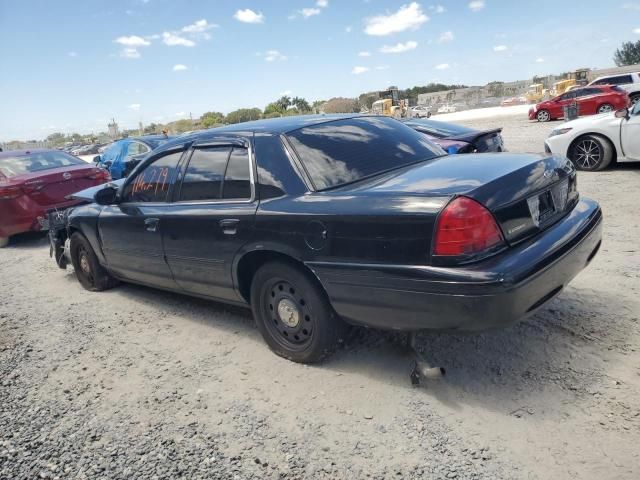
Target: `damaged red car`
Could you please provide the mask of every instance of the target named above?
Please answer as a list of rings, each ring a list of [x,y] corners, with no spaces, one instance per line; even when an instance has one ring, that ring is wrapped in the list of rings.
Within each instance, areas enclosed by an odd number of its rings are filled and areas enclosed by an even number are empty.
[[[46,212],[56,209],[63,209],[77,204],[78,200],[69,200],[67,196],[78,191],[110,181],[110,175],[106,170],[87,163],[62,151],[47,149],[35,149],[4,152],[0,152],[0,248],[7,246],[11,236],[24,232],[42,230],[46,225]]]

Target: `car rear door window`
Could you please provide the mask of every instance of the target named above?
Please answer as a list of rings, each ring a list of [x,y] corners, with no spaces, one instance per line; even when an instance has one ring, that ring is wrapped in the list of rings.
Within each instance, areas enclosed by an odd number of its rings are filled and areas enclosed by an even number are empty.
[[[209,148],[198,148],[194,150],[185,173],[180,192],[180,201],[192,201],[213,200],[220,199],[222,194],[222,185],[228,161],[231,151],[231,147],[213,147]]]
[[[150,151],[149,147],[144,144],[140,142],[134,141],[133,141],[128,145],[127,154],[125,154],[129,157],[131,156],[135,156],[140,155],[146,153]]]
[[[247,148],[234,148],[231,153],[225,173],[223,187],[222,198],[227,199],[247,199],[251,198],[250,167],[250,162]]]
[[[166,155],[147,166],[144,170],[137,174],[133,181],[127,184],[122,196],[124,203],[129,202],[163,202],[167,200],[167,196],[171,186],[175,183],[178,163],[182,155],[182,151]]]
[[[422,134],[392,118],[376,116],[331,121],[309,126],[290,132],[287,135],[309,175],[316,189],[320,190],[351,182],[397,168],[447,154],[439,147],[431,142]]]

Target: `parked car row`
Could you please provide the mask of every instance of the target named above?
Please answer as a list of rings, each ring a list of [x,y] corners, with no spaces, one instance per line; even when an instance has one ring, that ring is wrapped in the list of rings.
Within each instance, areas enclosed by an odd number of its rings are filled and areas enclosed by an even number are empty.
[[[99,292],[125,281],[250,307],[264,340],[275,353],[296,362],[320,361],[334,350],[349,324],[405,331],[432,329],[475,330],[507,325],[536,311],[559,293],[595,257],[601,242],[602,214],[597,203],[578,195],[575,168],[564,156],[498,153],[450,155],[417,129],[389,117],[342,115],[289,117],[238,124],[170,139],[146,155],[124,180],[75,194],[75,200],[89,203],[65,211],[60,227],[50,230],[52,251],[60,268],[72,264],[83,288]]]

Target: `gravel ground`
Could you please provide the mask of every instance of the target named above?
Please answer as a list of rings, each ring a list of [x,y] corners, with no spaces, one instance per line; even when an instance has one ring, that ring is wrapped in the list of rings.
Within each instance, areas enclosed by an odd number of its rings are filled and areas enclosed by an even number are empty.
[[[290,363],[270,353],[253,326],[249,311],[127,284],[105,293],[88,293],[80,287],[72,271],[61,272],[48,257],[47,241],[40,235],[23,235],[0,255],[0,479],[66,478],[77,479],[162,478],[350,478],[525,478],[636,479],[640,477],[640,270],[637,194],[640,166],[629,166],[595,174],[579,174],[581,194],[600,200],[606,216],[604,246],[590,267],[579,275],[563,293],[533,317],[508,329],[475,335],[421,334],[419,346],[433,363],[447,368],[447,377],[417,389],[409,385],[410,361],[401,346],[402,336],[359,329],[326,364],[310,367]],[[508,149],[513,152],[542,151],[542,141],[552,126],[532,123],[516,117],[464,122],[479,127],[503,126]]]

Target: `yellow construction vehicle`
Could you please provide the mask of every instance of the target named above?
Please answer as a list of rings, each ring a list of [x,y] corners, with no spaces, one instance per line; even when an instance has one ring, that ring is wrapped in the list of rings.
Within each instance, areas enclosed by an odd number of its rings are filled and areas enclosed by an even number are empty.
[[[530,85],[525,95],[526,98],[529,103],[538,103],[546,97],[547,97],[549,93],[547,89],[545,89],[543,84],[538,83]]]
[[[577,86],[576,80],[572,78],[555,82],[553,85],[553,93],[552,91],[553,96],[561,95],[567,91],[572,87]]]
[[[569,73],[569,79],[574,80],[576,85],[581,86],[586,86],[589,82],[589,74],[591,70],[587,68],[583,69],[578,69],[573,72]]]
[[[398,118],[406,116],[408,108],[408,102],[405,100],[399,100],[398,88],[394,86],[390,86],[387,90],[378,92],[378,97],[381,99],[376,101],[372,104],[372,113],[380,115],[384,115]]]

